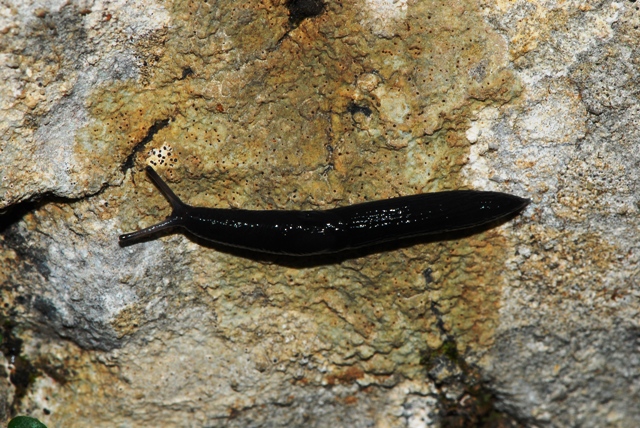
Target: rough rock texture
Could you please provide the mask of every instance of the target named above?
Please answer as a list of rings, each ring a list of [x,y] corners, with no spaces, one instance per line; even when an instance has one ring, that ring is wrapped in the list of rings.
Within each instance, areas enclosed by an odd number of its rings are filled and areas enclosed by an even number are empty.
[[[640,291],[638,284],[640,121],[640,11],[635,2],[579,1],[444,2],[392,0],[324,1],[84,1],[46,2],[17,0],[0,4],[0,321],[0,422],[17,413],[34,415],[52,426],[325,426],[538,426],[632,427],[640,417]],[[504,191],[532,198],[532,204],[516,220],[477,235],[333,257],[297,260],[212,249],[175,234],[121,249],[116,235],[156,223],[169,213],[169,205],[141,171],[152,164],[186,202],[196,205],[266,209],[319,209],[421,192],[465,188]]]
[[[515,409],[525,422],[561,426],[636,426],[640,416],[640,348],[639,228],[640,154],[640,104],[638,100],[640,84],[640,9],[634,2],[569,2],[556,6],[520,2],[495,10],[485,9],[487,19],[509,39],[512,61],[526,89],[518,102],[499,113],[478,121],[479,135],[472,152],[476,151],[478,161],[469,174],[476,183],[480,170],[500,179],[517,176],[534,200],[529,220],[515,232],[516,254],[507,260],[507,282],[491,362],[484,367],[504,409]],[[506,157],[502,153],[514,153],[516,163]]]

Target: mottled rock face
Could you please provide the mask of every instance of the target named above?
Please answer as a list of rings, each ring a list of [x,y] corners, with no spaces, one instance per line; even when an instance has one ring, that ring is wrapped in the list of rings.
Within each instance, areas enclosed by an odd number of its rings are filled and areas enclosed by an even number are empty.
[[[181,425],[226,426],[471,426],[495,419],[502,425],[632,426],[638,415],[638,216],[640,11],[634,2],[555,3],[523,1],[494,3],[369,0],[346,2],[303,0],[294,1],[42,2],[15,0],[0,10],[0,211],[0,322],[0,422],[17,413],[39,417],[50,426]],[[510,192],[534,200],[522,216],[502,227],[459,239],[372,251],[349,257],[296,261],[220,251],[175,234],[121,249],[116,235],[156,223],[170,213],[169,205],[142,172],[151,164],[187,203],[212,207],[263,209],[320,209],[415,193],[464,188]]]

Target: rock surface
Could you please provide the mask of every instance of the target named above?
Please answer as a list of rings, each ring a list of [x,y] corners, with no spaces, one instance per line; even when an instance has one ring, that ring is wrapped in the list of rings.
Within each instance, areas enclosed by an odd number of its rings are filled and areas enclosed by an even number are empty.
[[[29,414],[52,426],[227,426],[477,426],[492,420],[500,426],[633,427],[640,416],[639,236],[640,130],[640,11],[636,2],[574,1],[456,2],[365,0],[350,2],[292,1],[83,1],[50,2],[13,0],[0,6],[0,214],[0,320],[0,424],[15,414]],[[464,188],[504,191],[533,199],[521,216],[495,229],[457,239],[309,260],[263,257],[202,246],[178,233],[124,248],[117,244],[117,235],[154,224],[169,214],[169,205],[142,171],[152,164],[183,200],[194,205],[258,209],[321,209],[401,195]]]

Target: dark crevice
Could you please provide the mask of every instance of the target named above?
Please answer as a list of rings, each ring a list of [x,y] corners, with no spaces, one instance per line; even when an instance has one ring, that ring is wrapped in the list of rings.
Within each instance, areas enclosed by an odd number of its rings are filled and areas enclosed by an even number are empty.
[[[320,15],[324,9],[324,2],[321,0],[288,0],[285,5],[289,11],[289,21],[295,28],[302,20]]]
[[[51,192],[45,192],[41,194],[33,195],[30,199],[11,205],[0,211],[0,235],[7,237],[9,232],[10,227],[22,220],[28,213],[35,211],[52,202],[67,203],[85,198],[65,198],[57,196]],[[96,194],[101,193],[107,186],[103,186]]]
[[[371,116],[372,112],[370,108],[366,106],[362,106],[358,105],[353,102],[347,107],[347,111],[352,115],[354,115],[357,113],[361,113],[365,115],[367,117]]]
[[[15,393],[9,411],[11,416],[15,416],[22,400],[27,394],[30,387],[36,379],[41,373],[26,357],[22,356],[23,341],[15,335],[14,331],[16,324],[12,321],[8,319],[0,318],[2,325],[0,328],[0,352],[2,352],[9,364],[10,369],[9,373],[9,379],[15,389]]]
[[[48,280],[51,270],[47,263],[47,253],[42,249],[30,244],[25,236],[21,235],[17,228],[8,228],[2,235],[2,242],[14,251],[15,253],[24,263],[21,268],[22,273],[37,272],[44,280]]]
[[[111,186],[105,182],[97,192],[85,195],[75,198],[69,198],[56,195],[52,192],[45,192],[41,194],[33,195],[30,199],[11,205],[0,211],[0,235],[6,235],[10,227],[20,221],[29,213],[37,210],[50,203],[68,204],[80,201],[84,199],[99,196]]]
[[[182,71],[182,75],[180,79],[181,80],[183,80],[193,75],[194,73],[194,71],[189,67],[184,67]]]
[[[156,134],[170,123],[171,119],[163,119],[155,122],[149,129],[146,136],[138,143],[134,146],[131,153],[126,159],[121,166],[121,170],[124,174],[128,169],[130,169],[134,166],[136,154],[143,150],[148,143],[151,142]]]
[[[292,30],[298,27],[301,22],[305,19],[314,17],[319,15],[324,11],[325,3],[321,0],[288,0],[285,5],[289,12],[289,28],[278,40],[275,44],[276,47],[281,45],[282,41],[287,38]]]
[[[440,426],[444,428],[465,428],[469,427],[488,428],[523,428],[523,424],[507,412],[498,409],[499,400],[495,393],[482,378],[479,370],[468,363],[463,356],[459,353],[455,337],[447,331],[442,313],[434,301],[430,308],[436,319],[436,326],[444,340],[442,345],[437,349],[428,349],[422,353],[420,361],[426,370],[426,377],[434,383],[438,391],[439,399]],[[448,391],[462,391],[457,398],[452,398]],[[429,282],[431,271],[424,277]]]
[[[60,385],[66,385],[74,373],[66,367],[64,363],[49,355],[41,355],[33,362],[23,354],[24,348],[23,340],[15,333],[20,327],[10,316],[6,317],[0,314],[0,351],[4,356],[8,363],[9,370],[5,372],[4,367],[0,366],[0,377],[8,378],[15,389],[14,397],[11,403],[1,403],[0,413],[4,418],[13,417],[20,413],[23,399],[29,392],[37,378],[45,374]],[[44,413],[51,411],[43,408]]]
[[[39,208],[43,205],[41,202],[41,196],[36,200],[31,200],[12,205],[4,209],[0,214],[0,235],[4,234],[12,225],[20,221],[26,214]]]

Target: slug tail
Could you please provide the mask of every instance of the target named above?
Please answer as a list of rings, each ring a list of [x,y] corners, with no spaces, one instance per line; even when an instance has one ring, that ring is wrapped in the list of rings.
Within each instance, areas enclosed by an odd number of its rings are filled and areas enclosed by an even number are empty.
[[[131,233],[123,234],[119,236],[119,245],[126,246],[141,240],[152,236],[161,231],[176,227],[181,226],[183,215],[187,212],[189,207],[180,200],[170,188],[155,171],[152,167],[147,166],[145,170],[153,182],[159,189],[172,206],[172,214],[164,221],[157,224]]]

